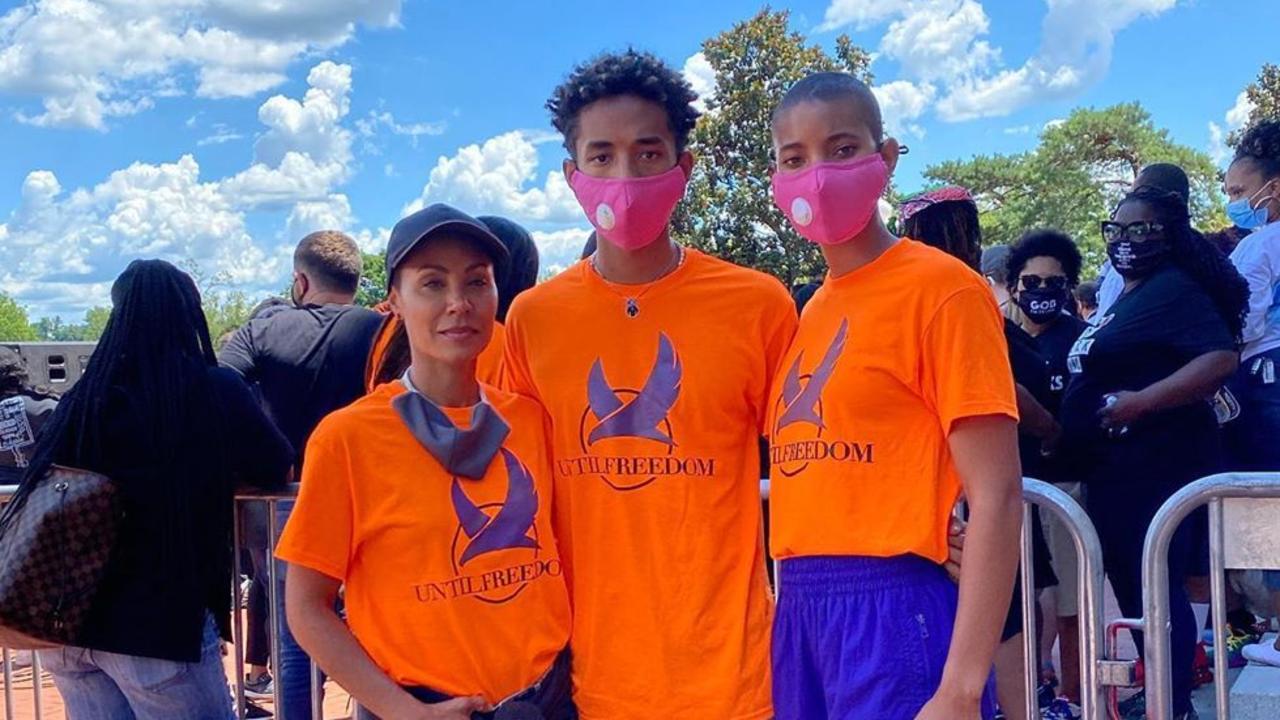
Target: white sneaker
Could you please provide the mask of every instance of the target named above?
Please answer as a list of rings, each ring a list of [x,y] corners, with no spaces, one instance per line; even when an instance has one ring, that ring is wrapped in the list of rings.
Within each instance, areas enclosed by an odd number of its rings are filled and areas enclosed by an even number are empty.
[[[1280,667],[1280,650],[1276,649],[1273,641],[1268,640],[1261,643],[1245,646],[1242,650],[1242,654],[1245,659],[1252,662],[1276,667]]]

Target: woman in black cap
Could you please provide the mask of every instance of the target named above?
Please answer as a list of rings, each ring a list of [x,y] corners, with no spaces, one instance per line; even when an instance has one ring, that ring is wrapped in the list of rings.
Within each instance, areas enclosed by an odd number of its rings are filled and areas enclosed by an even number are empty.
[[[477,379],[478,357],[491,340],[498,306],[497,280],[511,260],[506,247],[484,224],[448,206],[435,204],[399,221],[386,249],[390,306],[403,323],[410,362],[401,377],[326,418],[309,439],[300,495],[276,553],[289,563],[286,602],[288,621],[301,646],[362,704],[366,718],[488,718],[499,709],[519,717],[569,720],[577,716],[570,697],[568,666],[569,607],[563,572],[551,526],[552,470],[544,411],[536,401],[504,392]],[[344,588],[346,623],[334,611],[339,588]]]

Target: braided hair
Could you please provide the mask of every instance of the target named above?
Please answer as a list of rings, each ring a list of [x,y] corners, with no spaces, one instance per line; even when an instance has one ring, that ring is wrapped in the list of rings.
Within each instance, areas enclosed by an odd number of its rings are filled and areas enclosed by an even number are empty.
[[[1183,195],[1150,185],[1141,185],[1122,198],[1117,208],[1129,202],[1139,202],[1147,205],[1162,225],[1169,245],[1171,261],[1189,275],[1210,298],[1236,340],[1240,341],[1249,295],[1248,285],[1227,257],[1192,227],[1187,200]]]
[[[160,498],[168,508],[191,508],[196,500],[194,474],[211,471],[217,457],[193,458],[186,451],[207,445],[218,434],[208,373],[217,363],[197,288],[190,277],[172,265],[161,260],[136,260],[117,278],[111,290],[113,309],[85,373],[63,398],[41,436],[12,501],[0,518],[2,529],[54,463],[109,474],[108,465],[121,448],[110,446],[109,431],[125,412],[138,434],[134,447],[145,450],[146,456],[127,477],[110,477],[127,496],[147,495]],[[167,513],[162,531],[166,546],[159,551],[192,558],[192,532],[184,512]]]
[[[982,237],[977,206],[971,201],[949,201],[933,204],[911,215],[903,224],[902,230],[904,235],[941,250],[964,262],[977,272],[980,265]]]

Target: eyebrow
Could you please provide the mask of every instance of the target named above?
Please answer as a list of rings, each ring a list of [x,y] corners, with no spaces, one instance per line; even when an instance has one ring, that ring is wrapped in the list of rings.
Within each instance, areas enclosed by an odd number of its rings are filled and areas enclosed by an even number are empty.
[[[451,270],[441,265],[431,264],[425,264],[416,268],[421,271],[432,270],[438,271],[447,274]],[[487,261],[482,261],[473,264],[464,269],[464,272],[469,272],[476,269],[482,269],[488,267],[491,263]]]
[[[614,143],[604,140],[594,140],[588,142],[586,145],[586,150],[598,150],[612,148]]]
[[[846,131],[843,131],[832,134],[825,141],[829,143],[841,139],[848,139],[861,142],[861,138],[857,134]]]

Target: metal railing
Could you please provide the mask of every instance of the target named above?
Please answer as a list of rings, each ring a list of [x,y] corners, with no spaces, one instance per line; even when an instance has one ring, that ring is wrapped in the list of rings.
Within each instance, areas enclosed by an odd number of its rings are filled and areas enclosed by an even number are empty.
[[[1115,661],[1104,641],[1103,574],[1102,553],[1097,533],[1082,507],[1066,493],[1051,484],[1028,478],[1023,483],[1024,502],[1021,547],[1022,599],[1027,707],[1028,717],[1038,717],[1035,699],[1038,677],[1035,624],[1035,579],[1031,535],[1033,505],[1051,516],[1070,532],[1077,558],[1080,635],[1081,706],[1084,720],[1106,720],[1107,687],[1130,684],[1134,661]],[[1120,620],[1115,626],[1160,627],[1164,632],[1146,632],[1148,704],[1153,717],[1167,717],[1170,699],[1168,594],[1151,590],[1167,588],[1167,555],[1174,528],[1189,512],[1209,502],[1215,630],[1220,647],[1225,647],[1223,607],[1222,498],[1280,498],[1280,474],[1218,475],[1192,484],[1173,496],[1157,515],[1148,534],[1144,556],[1144,580],[1147,621]],[[278,531],[276,520],[278,503],[295,498],[296,486],[279,493],[241,491],[235,495],[238,508],[250,503],[265,503],[268,510],[268,547],[274,547]],[[232,692],[238,718],[245,718],[244,623],[237,601],[233,621],[236,683]],[[279,637],[277,560],[270,558],[267,567],[271,651],[273,662],[279,663]],[[0,650],[3,660],[5,720],[16,720],[11,649]],[[43,720],[41,669],[38,654],[32,656],[34,720]],[[321,674],[313,662],[311,666],[312,720],[323,718]],[[1225,671],[1226,653],[1217,653],[1219,718],[1227,719]],[[242,531],[240,513],[236,511],[233,529],[235,579],[241,578]],[[278,671],[273,690],[275,717],[283,718]],[[0,504],[7,500],[15,488],[0,485]],[[769,498],[769,483],[761,482],[761,500]]]
[[[1051,484],[1024,477],[1023,486],[1024,503],[1021,542],[1021,597],[1023,628],[1026,710],[1028,719],[1040,717],[1037,701],[1038,677],[1038,637],[1035,620],[1036,595],[1032,551],[1032,506],[1047,512],[1067,530],[1072,540],[1077,557],[1078,596],[1080,625],[1078,652],[1079,656],[1082,720],[1104,720],[1106,703],[1103,671],[1106,661],[1103,651],[1104,593],[1104,576],[1101,544],[1096,531],[1083,508],[1067,493]]]
[[[1228,473],[1207,477],[1185,486],[1168,499],[1156,513],[1145,537],[1142,569],[1144,612],[1145,618],[1139,622],[1144,632],[1146,698],[1149,717],[1172,718],[1171,623],[1169,593],[1169,548],[1179,525],[1191,512],[1207,504],[1209,508],[1209,538],[1211,593],[1215,646],[1215,667],[1217,719],[1230,720],[1230,702],[1227,675],[1225,584],[1225,558],[1223,501],[1230,499],[1280,499],[1280,473]]]

